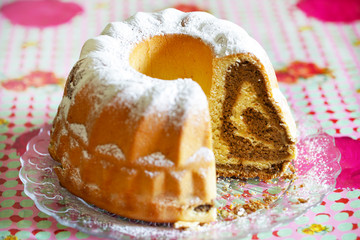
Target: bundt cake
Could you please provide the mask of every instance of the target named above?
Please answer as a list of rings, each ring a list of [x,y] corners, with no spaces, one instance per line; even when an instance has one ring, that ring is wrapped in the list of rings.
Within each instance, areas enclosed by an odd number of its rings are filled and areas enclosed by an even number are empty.
[[[154,13],[137,13],[126,21],[110,23],[99,36],[89,40],[83,46],[79,60],[73,68],[67,80],[62,101],[53,123],[49,148],[51,156],[61,163],[56,170],[61,184],[74,194],[99,207],[125,217],[156,222],[210,222],[216,219],[214,200],[216,196],[216,171],[219,176],[256,177],[267,180],[281,175],[295,155],[295,124],[285,99],[279,90],[273,68],[266,54],[259,44],[237,25],[203,12],[184,13],[173,8]]]

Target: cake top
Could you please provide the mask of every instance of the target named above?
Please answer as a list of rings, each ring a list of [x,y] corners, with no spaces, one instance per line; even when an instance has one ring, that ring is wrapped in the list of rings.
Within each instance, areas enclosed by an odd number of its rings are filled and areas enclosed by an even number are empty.
[[[151,37],[166,34],[182,34],[191,36],[195,38],[199,38],[209,46],[213,51],[215,57],[222,57],[234,54],[243,53],[250,53],[257,57],[268,71],[272,69],[271,64],[266,53],[259,43],[248,35],[244,29],[230,21],[219,19],[209,13],[203,12],[193,12],[185,13],[175,9],[170,8],[162,11],[150,13],[139,12],[126,20],[121,22],[113,22],[108,24],[100,36],[93,38],[86,42],[82,50],[80,58],[84,57],[91,53],[106,50],[116,52],[119,61],[128,61],[131,52],[137,44]],[[114,41],[108,40],[109,35]],[[109,46],[110,41],[114,44]]]
[[[95,90],[91,97],[94,103],[94,109],[93,114],[98,114],[100,108],[110,102],[115,97],[120,101],[129,105],[133,121],[150,112],[167,112],[173,120],[174,125],[180,126],[185,118],[191,113],[208,111],[208,104],[206,96],[199,85],[191,79],[178,79],[170,81],[166,81],[150,77],[135,70],[129,63],[129,57],[136,45],[154,36],[169,34],[183,34],[200,39],[211,48],[215,58],[241,53],[250,53],[258,59],[270,75],[274,75],[274,70],[263,48],[240,27],[228,21],[219,19],[205,12],[196,12],[186,13],[173,9],[167,9],[159,12],[149,13],[140,12],[122,22],[114,22],[107,25],[100,36],[88,40],[83,46],[80,57],[82,61],[81,69],[88,69],[80,74],[79,79],[70,94],[74,95],[85,86],[94,88]],[[278,105],[283,105],[284,99],[277,91],[272,91]],[[72,105],[73,100],[64,102]],[[209,120],[209,114],[205,114]]]

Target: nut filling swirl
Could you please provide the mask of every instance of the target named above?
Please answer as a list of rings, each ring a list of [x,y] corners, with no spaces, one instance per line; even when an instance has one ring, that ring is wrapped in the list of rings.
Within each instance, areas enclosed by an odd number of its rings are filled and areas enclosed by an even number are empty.
[[[256,66],[247,61],[243,62],[237,62],[230,66],[225,77],[225,99],[222,110],[222,117],[221,138],[227,142],[230,149],[228,158],[234,158],[250,160],[254,161],[259,160],[283,159],[289,156],[289,151],[291,140],[285,138],[286,134],[281,121],[276,111],[267,94],[265,85],[264,78]],[[242,131],[246,133],[246,137],[240,135],[234,119],[232,118],[238,100],[242,94],[250,94],[243,91],[245,84],[250,85],[255,92],[258,103],[253,106],[249,107],[244,106],[239,118],[242,123],[245,127]]]

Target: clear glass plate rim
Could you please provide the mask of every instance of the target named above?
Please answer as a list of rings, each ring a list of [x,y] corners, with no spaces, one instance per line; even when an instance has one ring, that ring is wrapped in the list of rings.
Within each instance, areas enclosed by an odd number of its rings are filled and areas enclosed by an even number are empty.
[[[89,232],[89,229],[78,224],[74,226],[70,224],[60,216],[56,214],[56,212],[46,208],[39,202],[37,197],[34,193],[29,190],[29,182],[23,174],[26,163],[24,159],[36,140],[36,139],[45,134],[50,129],[49,125],[45,125],[45,126],[41,128],[37,136],[33,138],[28,142],[26,147],[26,151],[20,158],[21,163],[22,167],[21,167],[19,176],[21,180],[24,184],[24,188],[25,194],[31,198],[35,203],[39,210],[40,210],[55,218],[58,222],[62,224],[70,227],[74,227],[81,231],[95,235],[101,237],[110,237],[106,233],[102,232],[96,231]],[[325,197],[325,194],[322,194],[316,203],[309,206],[305,208],[300,211],[294,216],[290,218],[280,222],[275,223],[271,225],[271,229],[278,227],[280,225],[292,222],[293,220],[309,210],[311,208],[317,205],[322,202]],[[341,158],[341,155],[335,144],[335,139],[331,136],[320,130],[316,133],[312,135],[317,136],[320,134],[324,134],[328,137],[331,137],[334,149],[337,149],[337,156],[331,161],[337,161],[339,169],[334,176],[334,183],[332,187],[328,191],[328,192],[332,191],[335,187],[336,181],[337,176],[339,175],[341,170],[339,162]],[[231,222],[224,222],[217,224],[219,227],[236,224],[235,220]],[[122,235],[126,236],[132,236],[125,233],[121,233]],[[252,234],[255,232],[250,232],[247,234]],[[311,137],[311,135],[306,137]],[[256,214],[260,214],[259,212]]]

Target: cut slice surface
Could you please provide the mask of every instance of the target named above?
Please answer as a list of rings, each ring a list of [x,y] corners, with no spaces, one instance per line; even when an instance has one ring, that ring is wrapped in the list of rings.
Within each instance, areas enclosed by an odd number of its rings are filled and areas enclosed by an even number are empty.
[[[270,179],[279,176],[286,168],[290,161],[294,158],[296,150],[294,138],[290,135],[286,121],[294,121],[291,119],[285,119],[282,112],[280,112],[275,103],[276,102],[272,95],[271,87],[268,77],[256,63],[244,59],[227,63],[228,65],[227,70],[217,79],[222,79],[223,83],[219,81],[215,83],[211,93],[210,104],[212,119],[213,135],[213,146],[216,159],[218,175],[223,176],[254,177],[259,177],[263,179]],[[221,73],[213,74],[216,75],[221,75]]]

